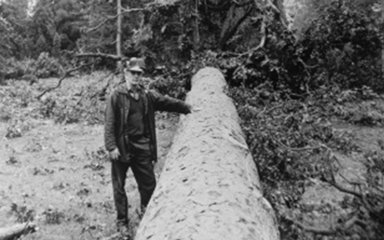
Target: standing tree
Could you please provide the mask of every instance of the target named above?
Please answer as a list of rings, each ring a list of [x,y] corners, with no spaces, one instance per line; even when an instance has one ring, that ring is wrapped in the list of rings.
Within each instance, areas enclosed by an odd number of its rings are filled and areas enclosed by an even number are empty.
[[[92,6],[89,10],[88,26],[84,30],[85,33],[78,44],[79,52],[76,56],[79,57],[97,57],[101,58],[105,61],[111,60],[115,63],[117,63],[116,67],[120,73],[121,71],[121,61],[131,56],[135,55],[135,50],[131,48],[131,43],[127,39],[133,37],[133,30],[139,22],[138,18],[135,16],[129,16],[133,13],[144,11],[147,9],[140,7],[128,7],[123,5],[128,5],[126,1],[116,0],[116,2],[98,2]],[[142,6],[141,1],[135,4]]]

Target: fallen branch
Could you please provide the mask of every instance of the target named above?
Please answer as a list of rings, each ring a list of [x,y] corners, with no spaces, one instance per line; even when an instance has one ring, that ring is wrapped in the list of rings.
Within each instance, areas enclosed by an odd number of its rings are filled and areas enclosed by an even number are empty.
[[[327,182],[337,189],[342,192],[350,194],[358,198],[363,200],[364,196],[364,195],[360,193],[353,190],[347,188],[343,186],[339,183],[336,180],[335,176],[335,172],[333,168],[332,163],[329,163],[331,170],[330,168],[331,174],[331,180]],[[325,147],[329,150],[327,151],[330,151],[328,147]]]
[[[296,221],[292,219],[290,219],[286,218],[295,224],[298,227],[303,230],[307,232],[310,232],[315,234],[328,235],[334,235],[336,234],[336,230],[332,229],[324,228],[315,227],[306,225],[300,222]]]
[[[98,57],[111,59],[116,61],[121,60],[125,60],[129,58],[123,56],[121,57],[118,56],[118,55],[102,53],[78,53],[80,54],[76,54],[73,56],[79,58],[96,57],[96,58]]]
[[[376,220],[374,221],[379,221],[376,219],[382,219],[382,213],[384,210],[383,205],[384,207],[384,197],[382,194],[378,194],[371,191],[365,191],[363,192],[360,188],[360,192],[355,191],[351,189],[345,187],[336,181],[335,174],[335,172],[333,168],[332,163],[330,163],[331,170],[331,180],[327,181],[330,184],[340,191],[344,193],[350,194],[354,196],[360,200],[363,207],[364,207],[371,217],[372,217],[373,215]],[[359,220],[355,223],[365,224],[367,224],[366,223]],[[338,174],[342,177],[348,182],[350,183],[350,181],[345,179],[341,174]],[[377,201],[379,202],[374,202]]]
[[[323,148],[320,146],[309,146],[297,148],[298,147],[291,147],[286,145],[279,140],[275,139],[275,140],[278,144],[284,148],[285,148],[292,151],[306,151],[318,149]]]
[[[273,9],[276,13],[281,14],[281,12],[278,8],[276,5],[275,7],[275,5],[271,0],[267,0],[267,7],[271,7],[271,9]]]
[[[337,226],[333,228],[321,228],[307,225],[292,219],[286,216],[283,217],[290,221],[298,227],[303,230],[307,232],[310,232],[316,234],[331,236],[331,235],[335,235],[339,232],[345,232],[355,224],[359,219],[357,214],[354,214],[354,215],[343,223],[339,224],[337,224]]]
[[[80,69],[86,66],[93,64],[94,63],[87,63],[89,64],[84,64],[74,68],[67,70],[59,80],[59,81],[56,86],[49,88],[45,90],[40,94],[36,97],[38,100],[42,99],[40,98],[46,94],[46,93],[51,91],[60,87],[63,80],[68,77],[71,73]]]
[[[122,12],[124,13],[128,13],[142,11],[150,11],[149,9],[143,8],[122,8]]]
[[[267,114],[275,110],[276,109],[277,109],[283,106],[285,104],[283,103],[280,104],[269,109],[267,109],[265,108],[256,115],[256,118],[260,117],[262,114]]]
[[[0,240],[7,240],[14,239],[21,236],[21,235],[26,234],[31,232],[35,232],[37,229],[36,224],[34,223],[29,222],[27,223],[21,223],[13,225],[8,227],[0,228]]]
[[[260,33],[262,36],[261,40],[258,46],[238,55],[240,57],[251,54],[251,53],[255,52],[260,49],[263,48],[266,42],[266,35],[267,37],[266,31],[266,27],[265,20],[263,17],[263,21],[261,23]]]
[[[102,26],[107,22],[111,20],[112,20],[118,16],[114,16],[106,18],[105,19],[95,26],[89,29],[88,28],[86,32],[89,33],[98,29]]]
[[[310,65],[307,65],[300,57],[296,58],[298,59],[298,62],[302,64],[305,68],[310,69],[314,69],[319,67],[319,64],[313,65],[314,66]]]

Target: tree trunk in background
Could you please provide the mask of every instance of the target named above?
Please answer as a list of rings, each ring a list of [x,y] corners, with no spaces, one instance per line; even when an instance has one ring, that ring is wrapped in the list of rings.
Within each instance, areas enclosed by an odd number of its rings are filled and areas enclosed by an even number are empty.
[[[198,10],[199,0],[192,0],[191,4],[191,8],[193,12],[194,21],[193,36],[193,41],[194,46],[193,46],[195,51],[197,51],[199,48],[200,39],[199,28],[199,12]]]
[[[121,59],[122,55],[121,47],[121,42],[122,24],[122,7],[121,0],[117,0],[117,25],[116,44],[116,55]],[[117,65],[118,71],[121,73],[122,81],[124,77],[123,70],[123,65],[121,60],[119,60],[117,63]]]
[[[279,235],[273,209],[262,194],[256,167],[243,136],[235,106],[232,101],[224,92],[227,87],[224,77],[216,68],[203,68],[192,78],[192,90],[188,95],[186,101],[195,107],[201,109],[185,116],[181,116],[181,120],[157,187],[141,222],[136,235],[136,240],[143,240],[147,239],[156,240],[184,240],[215,240],[222,239],[231,240],[252,239],[275,240],[279,239]]]

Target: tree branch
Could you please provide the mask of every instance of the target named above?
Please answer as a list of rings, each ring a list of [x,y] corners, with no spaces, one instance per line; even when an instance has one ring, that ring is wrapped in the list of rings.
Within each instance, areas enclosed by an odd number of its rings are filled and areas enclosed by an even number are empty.
[[[110,20],[114,19],[118,16],[111,16],[106,18],[97,25],[96,26],[91,28],[86,31],[86,33],[89,33],[98,29],[102,26],[107,22]]]
[[[286,216],[283,217],[290,221],[298,227],[303,230],[307,232],[310,232],[316,234],[324,235],[328,235],[328,236],[337,234],[340,230],[344,232],[353,226],[359,219],[357,214],[355,213],[347,220],[343,223],[339,224],[334,228],[320,228],[306,225],[302,223],[292,219]]]
[[[276,139],[274,140],[281,146],[289,150],[294,151],[305,151],[319,149],[323,147],[320,146],[308,146],[299,148],[293,147],[288,146],[281,142],[280,140]]]
[[[333,168],[332,163],[329,163],[330,167],[331,175],[331,180],[327,182],[330,184],[340,191],[346,193],[350,194],[358,198],[363,200],[363,194],[360,193],[347,188],[343,186],[339,183],[336,180],[335,176],[335,172]],[[327,147],[325,145],[325,147],[328,151],[332,151]],[[334,156],[335,158],[337,157],[335,156]]]
[[[123,60],[129,59],[128,58],[123,56],[121,57],[118,56],[113,54],[99,53],[93,53],[89,52],[91,53],[83,53],[75,54],[74,56],[78,58],[94,57],[98,57],[111,59],[116,61]]]
[[[298,56],[298,61],[306,68],[310,69],[314,69],[318,67],[320,65],[317,64],[312,66],[308,65],[299,57]]]
[[[270,112],[274,111],[274,110],[279,108],[283,106],[284,104],[285,103],[280,103],[282,104],[278,104],[277,106],[272,107],[269,109],[267,109],[265,108],[256,115],[256,118],[260,117],[262,114],[268,114]]]
[[[331,181],[326,181],[340,191],[345,193],[350,194],[356,197],[361,201],[364,208],[371,214],[376,215],[374,216],[381,215],[382,215],[383,208],[382,205],[377,209],[373,206],[371,205],[369,200],[373,198],[370,194],[374,194],[372,195],[379,197],[377,198],[383,199],[379,202],[384,202],[384,197],[380,194],[376,194],[372,192],[365,193],[362,191],[358,192],[347,188],[338,183],[335,178],[335,172],[333,169],[332,163],[330,163],[331,171]],[[351,182],[348,179],[347,182]],[[340,175],[343,177],[345,176]]]
[[[36,97],[38,100],[42,99],[40,98],[46,94],[46,93],[51,91],[60,87],[63,80],[67,77],[73,72],[78,70],[86,66],[93,64],[94,63],[86,63],[88,64],[84,64],[71,69],[67,70],[59,80],[59,81],[56,86],[49,88],[45,90],[40,94]]]
[[[267,37],[266,30],[265,18],[263,18],[263,20],[261,24],[260,30],[260,34],[262,35],[261,41],[260,41],[259,45],[254,48],[251,49],[246,52],[242,53],[238,55],[240,57],[251,54],[251,53],[256,51],[264,47],[266,40],[266,35]]]
[[[363,195],[357,192],[347,188],[343,186],[336,181],[332,181],[331,183],[330,181],[330,184],[340,191],[346,193],[353,195],[361,199],[362,199]]]
[[[122,8],[122,13],[128,13],[142,11],[150,11],[150,9],[142,8]]]

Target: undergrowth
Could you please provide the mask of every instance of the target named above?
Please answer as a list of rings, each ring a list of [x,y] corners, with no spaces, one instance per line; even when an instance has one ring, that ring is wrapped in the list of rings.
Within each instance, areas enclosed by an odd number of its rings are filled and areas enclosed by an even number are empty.
[[[232,88],[230,94],[235,101],[240,116],[242,120],[241,125],[246,135],[246,139],[258,168],[261,180],[265,190],[264,194],[276,210],[281,223],[280,228],[283,239],[307,239],[311,234],[320,235],[323,227],[313,228],[305,227],[297,228],[304,223],[295,223],[305,218],[305,211],[296,211],[303,208],[301,198],[308,183],[315,179],[331,186],[339,184],[334,182],[335,177],[338,173],[337,168],[337,153],[348,156],[353,153],[363,151],[354,142],[354,135],[334,128],[334,122],[343,121],[348,123],[372,126],[382,126],[384,118],[384,102],[374,93],[367,88],[343,91],[339,89],[320,89],[307,98],[297,100],[289,98],[286,91],[273,91],[265,85],[263,87],[251,89],[243,87]],[[357,194],[354,199],[355,204],[348,205],[350,212],[342,214],[338,213],[336,219],[332,224],[337,227],[333,234],[331,228],[323,231],[325,235],[340,236],[334,239],[353,239],[352,236],[359,236],[359,239],[375,239],[382,234],[383,220],[368,217],[384,210],[384,195],[373,189],[383,189],[382,181],[384,172],[378,154],[367,153],[369,161],[367,168],[367,176],[375,176],[375,181],[368,177],[367,182],[376,182],[370,188],[366,188]],[[364,194],[377,197],[374,209],[362,201]],[[345,227],[346,222],[350,219],[352,212],[358,216],[356,221],[351,226]],[[358,122],[349,117],[351,113],[363,116]],[[356,222],[363,221],[366,228],[361,228]],[[376,104],[365,104],[370,100],[375,100]],[[303,224],[311,227],[311,222],[307,222]],[[365,209],[366,214],[361,213],[361,209]],[[349,189],[352,185],[348,185],[344,188]],[[361,108],[366,110],[354,111]],[[371,112],[378,112],[374,116]],[[268,95],[264,92],[273,92]],[[352,111],[350,106],[354,106]]]
[[[53,119],[56,123],[63,124],[79,123],[92,124],[98,124],[103,123],[104,116],[105,102],[99,100],[100,94],[111,78],[110,73],[103,73],[97,72],[91,75],[75,78],[65,79],[68,83],[64,83],[63,87],[56,89],[46,94],[41,100],[37,99],[38,95],[52,84],[44,81],[50,81],[54,82],[57,80],[39,80],[39,83],[31,86],[28,81],[13,80],[7,82],[7,86],[3,86],[0,90],[0,107],[0,120],[7,123],[7,131],[4,137],[11,138],[22,137],[25,133],[38,124],[40,119]],[[69,83],[75,80],[76,84]]]

